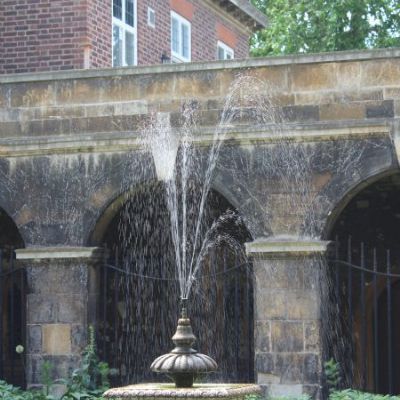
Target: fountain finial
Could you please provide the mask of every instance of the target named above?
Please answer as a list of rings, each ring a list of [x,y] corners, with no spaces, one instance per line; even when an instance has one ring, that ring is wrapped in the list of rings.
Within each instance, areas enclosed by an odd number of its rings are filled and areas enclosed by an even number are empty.
[[[150,368],[155,372],[164,373],[172,377],[175,382],[177,388],[192,387],[195,377],[199,374],[211,372],[217,370],[217,364],[213,359],[206,355],[199,353],[191,347],[197,338],[193,333],[190,321],[187,315],[187,298],[181,298],[181,315],[178,321],[177,329],[172,339],[176,347],[169,353],[161,356],[154,360]]]

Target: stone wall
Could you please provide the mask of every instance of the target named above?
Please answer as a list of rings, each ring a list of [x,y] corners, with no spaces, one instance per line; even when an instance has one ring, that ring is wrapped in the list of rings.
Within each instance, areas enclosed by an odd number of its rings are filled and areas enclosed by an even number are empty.
[[[400,50],[393,49],[239,61],[150,67],[2,76],[0,83],[0,205],[15,221],[27,248],[62,248],[100,245],[107,223],[119,208],[123,191],[157,178],[150,155],[141,150],[137,134],[152,111],[168,113],[173,126],[178,127],[182,108],[188,103],[196,104],[199,114],[199,145],[207,145],[220,118],[226,95],[237,75],[255,78],[262,93],[271,95],[283,119],[278,136],[276,127],[259,124],[250,104],[226,133],[230,146],[224,146],[212,186],[241,212],[255,243],[249,254],[255,258],[256,284],[256,379],[274,394],[307,392],[318,393],[322,359],[319,305],[321,298],[317,283],[324,249],[319,245],[311,251],[312,241],[300,248],[287,248],[287,239],[299,247],[299,237],[311,236],[318,242],[329,236],[329,228],[344,205],[364,184],[398,170],[400,97]],[[28,347],[33,367],[35,359],[61,350],[51,348],[51,335],[62,330],[62,337],[68,337],[75,326],[84,329],[88,314],[87,299],[90,282],[83,283],[72,275],[84,308],[71,306],[66,320],[59,307],[61,293],[55,287],[38,288],[32,278],[41,270],[44,282],[53,283],[63,265],[53,256],[30,267],[32,295],[28,300],[30,341]],[[270,158],[279,161],[282,140],[290,151],[294,149],[304,156],[301,163],[302,181],[308,184],[307,197],[293,189],[294,175],[283,186],[279,174],[271,174],[268,168]],[[55,357],[67,357],[70,366],[79,349],[70,342]],[[41,311],[45,300],[39,292],[45,289],[54,303],[45,316]],[[277,261],[270,244],[272,238],[283,247]],[[33,369],[29,381],[36,382]],[[75,260],[72,265],[81,265]]]

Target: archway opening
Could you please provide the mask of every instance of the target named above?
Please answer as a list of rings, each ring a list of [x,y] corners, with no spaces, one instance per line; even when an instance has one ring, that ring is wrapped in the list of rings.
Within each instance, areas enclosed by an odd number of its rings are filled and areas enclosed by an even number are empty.
[[[338,217],[331,232],[330,239],[334,241],[336,246],[330,271],[330,309],[335,314],[330,317],[335,322],[327,329],[332,329],[328,336],[327,352],[341,364],[344,380],[344,385],[379,393],[392,394],[400,392],[400,383],[397,378],[400,373],[400,349],[395,338],[399,336],[400,316],[397,315],[400,308],[400,287],[398,283],[400,276],[400,249],[398,245],[400,233],[400,174],[398,173],[383,178],[360,191],[347,205]]]
[[[158,356],[173,349],[171,338],[174,333],[178,316],[179,291],[175,268],[175,255],[171,235],[170,220],[162,184],[148,184],[137,188],[129,194],[109,224],[102,239],[102,245],[108,249],[110,256],[107,264],[98,271],[98,308],[97,315],[98,343],[101,356],[118,372],[113,384],[122,384],[165,379],[152,373],[149,368],[152,361]],[[253,319],[253,289],[252,268],[246,258],[243,244],[251,239],[248,231],[235,210],[226,199],[215,191],[210,191],[206,204],[203,231],[222,215],[227,215],[218,229],[219,233],[229,234],[230,241],[220,241],[208,251],[194,282],[192,297],[189,303],[189,313],[197,340],[194,347],[216,359],[219,365],[219,371],[208,378],[213,381],[250,382],[254,380]],[[232,241],[238,245],[232,248]]]
[[[17,267],[15,260],[15,249],[24,247],[24,243],[13,220],[4,210],[0,209],[0,308],[2,316],[0,319],[0,378],[17,386],[24,387],[26,383],[25,376],[26,328],[26,296],[27,290],[25,269]]]

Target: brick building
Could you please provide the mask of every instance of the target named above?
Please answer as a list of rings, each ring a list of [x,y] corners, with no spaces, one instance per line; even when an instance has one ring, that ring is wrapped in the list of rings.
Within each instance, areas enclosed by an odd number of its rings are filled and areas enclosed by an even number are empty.
[[[88,0],[21,0],[15,1],[5,0],[0,3],[0,73],[12,73],[135,65],[158,64],[162,62],[182,62],[237,58],[244,58],[248,56],[248,43],[251,32],[265,26],[265,16],[257,10],[246,0]]]

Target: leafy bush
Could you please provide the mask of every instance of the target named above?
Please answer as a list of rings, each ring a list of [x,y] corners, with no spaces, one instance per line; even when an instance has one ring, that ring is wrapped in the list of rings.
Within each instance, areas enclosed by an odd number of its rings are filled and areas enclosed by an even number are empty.
[[[341,381],[340,372],[340,366],[332,357],[331,359],[325,362],[324,365],[324,370],[326,381],[329,391],[330,392],[332,392],[338,389]]]
[[[309,395],[304,394],[298,397],[290,396],[270,397],[266,398],[269,400],[311,400]],[[264,398],[262,395],[256,394],[245,395],[245,400],[264,400]]]
[[[57,381],[66,384],[67,390],[62,398],[63,400],[100,399],[105,390],[109,389],[109,383],[108,376],[114,371],[110,371],[108,364],[99,360],[96,351],[95,336],[93,327],[89,327],[89,341],[88,345],[84,351],[82,357],[81,365],[79,369],[74,370],[70,379]]]
[[[64,384],[66,387],[66,391],[61,397],[62,400],[103,400],[102,394],[109,388],[109,383],[108,376],[115,372],[109,368],[108,364],[99,360],[96,351],[95,336],[93,327],[89,327],[89,342],[83,353],[80,367],[74,371],[69,379],[60,379],[53,381],[52,376],[53,365],[46,360],[42,365],[41,378],[42,390],[32,389],[26,391],[9,384],[4,381],[0,381],[0,399],[9,400],[57,400],[51,393],[51,387],[55,384]]]
[[[346,390],[335,391],[331,392],[330,397],[329,395],[329,400],[400,400],[400,396],[395,396],[376,394],[364,392],[359,391],[351,389],[344,389]]]

